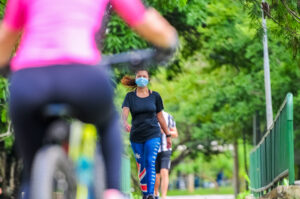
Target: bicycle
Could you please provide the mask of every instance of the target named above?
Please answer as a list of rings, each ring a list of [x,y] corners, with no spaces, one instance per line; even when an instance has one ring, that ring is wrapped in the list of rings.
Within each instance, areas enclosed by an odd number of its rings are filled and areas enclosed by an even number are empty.
[[[71,199],[75,198],[102,199],[102,195],[105,188],[104,175],[104,169],[102,157],[96,154],[96,150],[101,150],[96,145],[96,129],[94,125],[90,124],[85,124],[71,117],[74,111],[70,105],[66,104],[50,104],[43,108],[44,119],[51,121],[46,133],[43,146],[37,153],[34,160],[32,171],[30,191],[31,195],[30,199]],[[123,64],[128,65],[131,70],[135,70],[141,67],[149,67],[158,61],[154,60],[157,53],[155,49],[146,49],[135,51],[108,56],[104,56],[100,65],[102,66]]]

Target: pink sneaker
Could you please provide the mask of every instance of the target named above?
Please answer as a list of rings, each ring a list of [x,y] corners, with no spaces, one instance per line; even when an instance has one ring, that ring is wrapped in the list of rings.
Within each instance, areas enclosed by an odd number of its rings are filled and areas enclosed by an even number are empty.
[[[104,194],[104,199],[125,199],[125,198],[122,193],[118,190],[114,189],[109,189],[105,191]]]

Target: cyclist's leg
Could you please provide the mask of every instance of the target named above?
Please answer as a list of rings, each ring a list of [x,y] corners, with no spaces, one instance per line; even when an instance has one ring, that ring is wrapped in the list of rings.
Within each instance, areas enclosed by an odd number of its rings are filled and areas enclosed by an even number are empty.
[[[134,154],[137,164],[138,172],[138,176],[140,181],[140,185],[141,191],[142,191],[144,196],[146,196],[148,191],[147,180],[147,172],[145,166],[145,160],[144,147],[144,143],[139,143],[131,142],[131,144]]]
[[[102,152],[104,157],[106,168],[107,187],[110,189],[120,189],[120,183],[121,169],[120,169],[123,147],[122,139],[120,135],[119,121],[117,113],[115,113],[105,126],[99,128],[100,137],[100,141],[102,148]]]
[[[153,195],[154,193],[154,189],[156,176],[155,165],[156,159],[160,145],[161,141],[161,138],[154,138],[146,141],[144,151],[146,160],[145,161],[145,165],[147,173],[147,179],[148,191],[148,195]]]
[[[41,147],[45,131],[47,124],[47,122],[40,117],[39,113],[40,105],[47,101],[49,89],[50,88],[47,79],[41,78],[36,74],[26,70],[17,72],[11,77],[10,88],[10,97],[9,101],[10,111],[10,116],[11,118],[15,136],[17,149],[20,155],[23,160],[23,164],[24,168],[23,175],[22,191],[29,190],[29,183],[31,172],[31,167],[33,162],[34,156],[39,148]],[[28,193],[25,193],[24,198],[28,199]]]
[[[10,106],[13,123],[16,133],[18,147],[24,160],[27,169],[25,171],[27,177],[30,177],[30,170],[34,154],[42,144],[42,139],[47,125],[43,123],[43,119],[40,114],[35,114],[35,110],[39,110],[49,103],[67,103],[73,106],[77,112],[76,116],[86,122],[97,124],[101,129],[106,129],[101,132],[105,140],[111,142],[104,146],[104,157],[106,161],[107,182],[108,188],[116,188],[120,187],[120,182],[121,158],[122,148],[120,130],[117,124],[113,108],[113,90],[111,86],[109,78],[104,69],[101,70],[96,67],[77,65],[67,66],[52,66],[40,68],[28,69],[16,72],[13,76],[12,81]],[[108,149],[108,145],[115,146],[114,150]],[[27,117],[28,114],[33,114],[32,117]],[[112,167],[115,171],[110,171]],[[26,100],[25,104],[21,103]]]

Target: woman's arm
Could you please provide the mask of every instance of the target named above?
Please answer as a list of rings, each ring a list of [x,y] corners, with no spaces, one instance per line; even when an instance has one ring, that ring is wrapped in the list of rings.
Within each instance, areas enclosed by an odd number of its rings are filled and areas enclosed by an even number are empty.
[[[127,107],[123,107],[122,112],[122,117],[123,125],[126,131],[129,132],[131,131],[131,127],[128,123],[127,121],[129,113],[129,108]]]
[[[166,134],[167,138],[167,148],[171,148],[172,146],[172,141],[170,135],[171,135],[168,129],[168,127],[163,115],[163,113],[161,110],[158,114],[157,112],[157,117],[161,127],[165,134]]]
[[[177,43],[177,33],[174,27],[169,24],[167,20],[163,17],[161,16],[159,12],[152,8],[151,8],[147,10],[142,21],[133,27],[134,30],[141,36],[146,40],[150,42],[159,47],[165,48],[176,47]]]
[[[166,135],[169,135],[170,133],[166,122],[164,118],[163,113],[161,110],[158,114],[157,112],[157,118],[159,123],[161,127],[161,128]]]
[[[170,128],[169,132],[170,132],[172,138],[177,138],[178,136],[178,132],[176,127],[172,127],[174,128]]]
[[[13,50],[20,35],[20,32],[18,31],[12,30],[7,27],[6,26],[5,24],[1,22],[0,27],[0,67],[3,67],[7,65],[11,57],[12,53]]]

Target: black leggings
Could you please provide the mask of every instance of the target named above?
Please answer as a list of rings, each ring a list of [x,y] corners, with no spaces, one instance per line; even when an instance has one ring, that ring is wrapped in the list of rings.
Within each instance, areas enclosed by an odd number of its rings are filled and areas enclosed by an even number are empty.
[[[105,163],[106,170],[107,188],[120,189],[120,180],[122,145],[118,117],[113,104],[113,89],[108,75],[103,67],[74,64],[74,65],[51,66],[35,68],[23,69],[16,72],[11,76],[10,93],[10,98],[9,102],[10,108],[10,114],[14,130],[18,150],[24,162],[24,180],[28,183],[30,179],[30,172],[34,157],[38,149],[41,147],[47,124],[40,111],[49,103],[66,103],[72,106],[76,111],[75,117],[85,122],[95,124],[100,132],[100,140]]]

